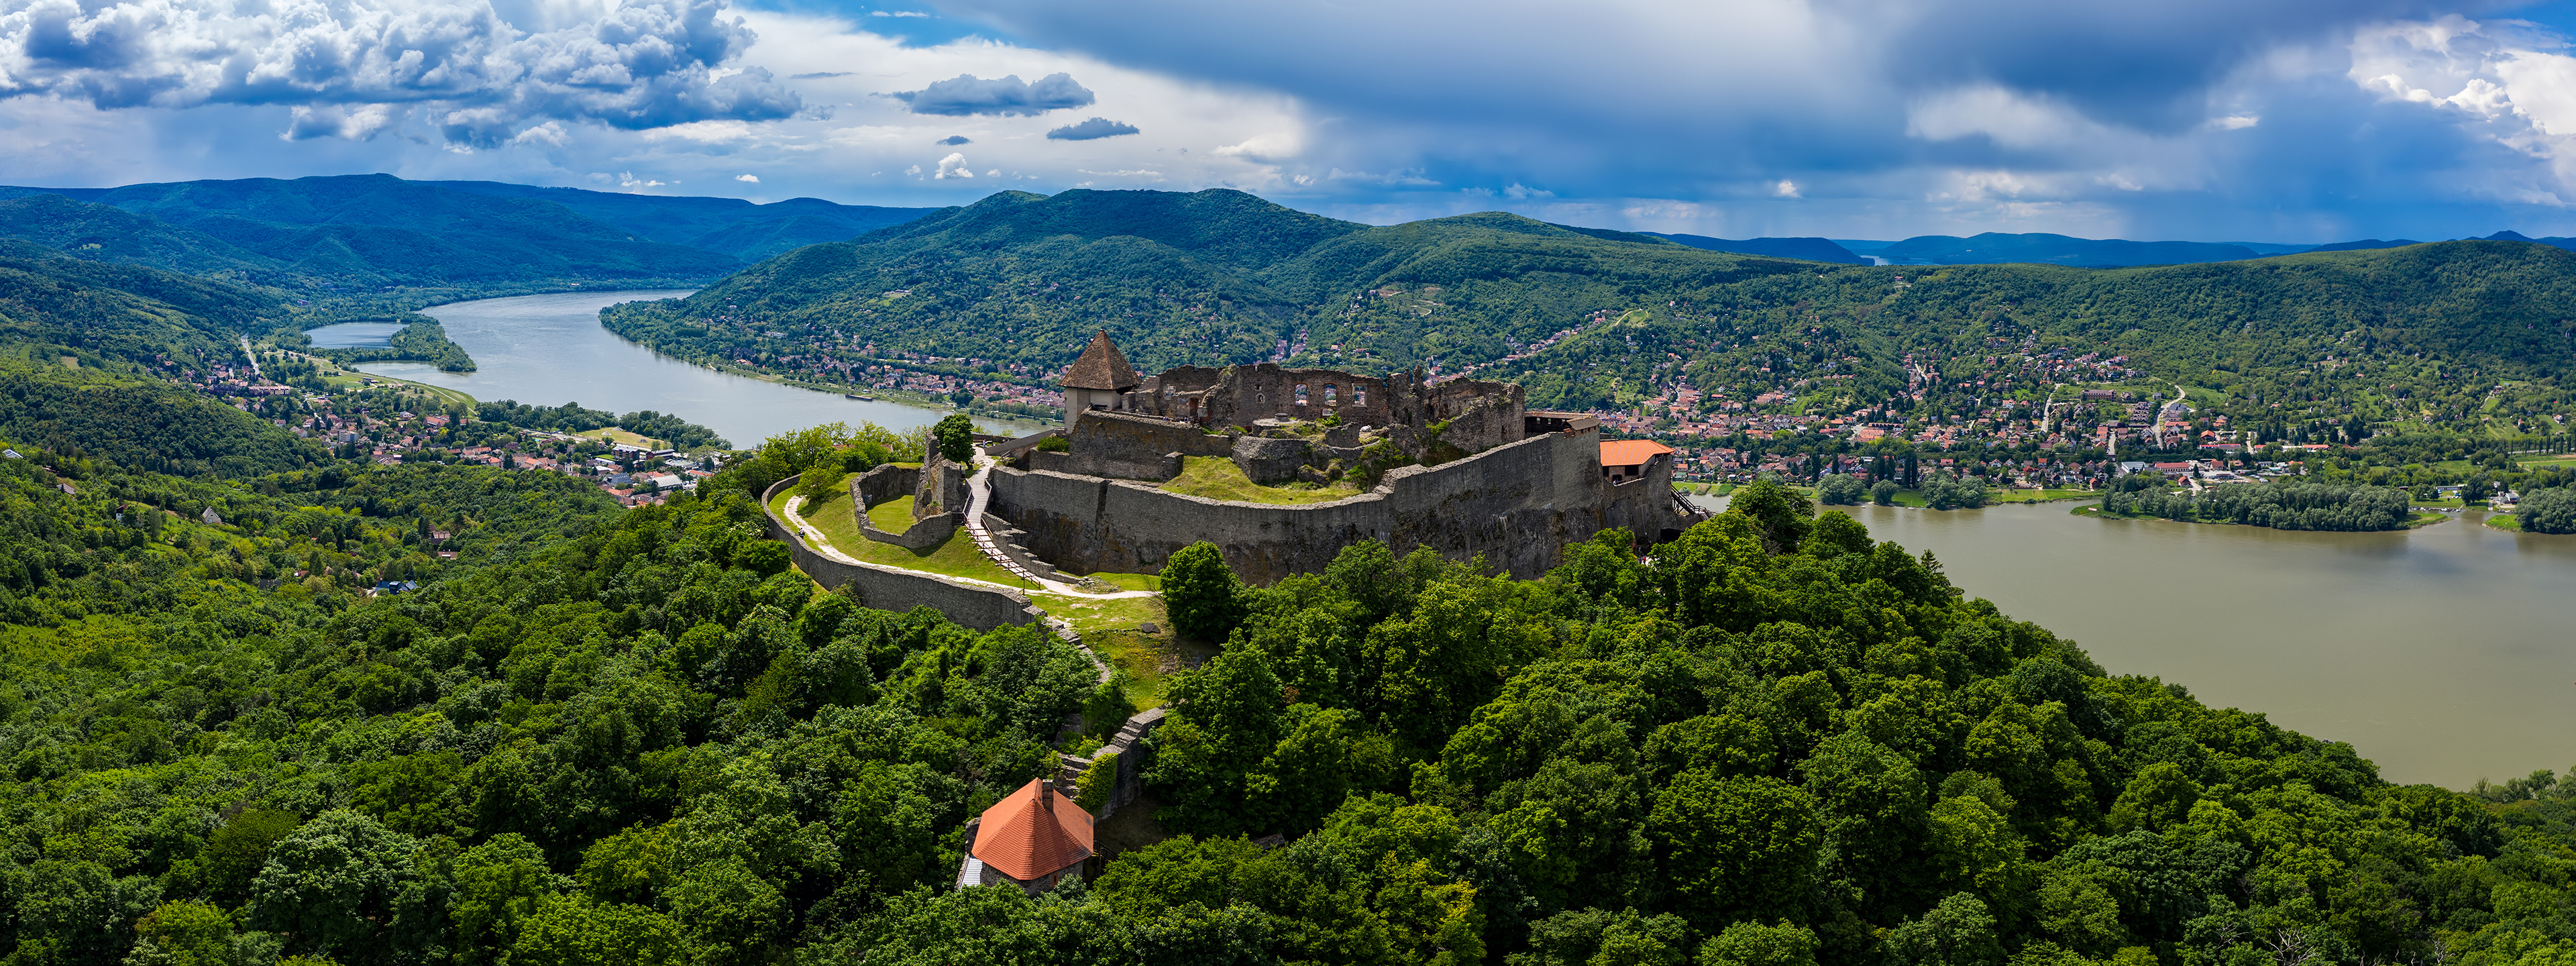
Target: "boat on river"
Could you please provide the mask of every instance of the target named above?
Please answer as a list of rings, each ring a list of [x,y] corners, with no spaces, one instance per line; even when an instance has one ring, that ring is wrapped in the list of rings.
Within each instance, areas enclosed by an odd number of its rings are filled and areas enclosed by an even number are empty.
[[[843,398],[858,401],[875,401],[874,397],[868,395],[845,393]]]

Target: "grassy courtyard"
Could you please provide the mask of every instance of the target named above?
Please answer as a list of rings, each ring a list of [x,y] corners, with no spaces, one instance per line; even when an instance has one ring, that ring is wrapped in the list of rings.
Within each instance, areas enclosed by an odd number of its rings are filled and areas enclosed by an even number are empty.
[[[1256,484],[1228,457],[1194,457],[1183,457],[1183,469],[1180,475],[1160,486],[1165,491],[1217,500],[1286,505],[1323,503],[1349,498],[1363,492],[1354,481],[1347,479],[1323,487],[1301,484],[1278,486]]]

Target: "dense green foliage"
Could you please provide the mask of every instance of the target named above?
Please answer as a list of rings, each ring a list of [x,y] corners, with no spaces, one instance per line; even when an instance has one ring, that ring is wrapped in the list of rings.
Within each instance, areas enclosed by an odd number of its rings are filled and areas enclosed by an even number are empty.
[[[766,368],[830,383],[884,361],[944,360],[988,378],[1034,380],[1072,359],[1094,329],[1106,327],[1140,369],[1267,360],[1377,372],[1424,364],[1523,381],[1535,406],[1624,410],[1686,385],[1703,391],[1703,407],[1785,393],[1768,411],[1789,414],[1855,413],[1905,426],[1987,416],[2029,419],[2028,405],[2062,382],[2123,387],[2142,398],[2189,385],[2198,430],[2220,415],[2272,442],[2357,442],[2377,432],[2437,429],[2482,437],[2554,432],[2576,404],[2561,381],[2576,309],[2576,253],[2526,242],[2472,241],[2212,263],[2103,270],[2024,264],[1916,268],[1828,265],[1700,250],[1653,237],[1558,226],[1492,213],[1373,228],[1319,219],[1236,193],[1071,192],[1048,198],[1009,192],[849,242],[802,249],[753,267],[686,300],[621,306],[603,315],[612,330],[664,352],[709,362],[757,358]],[[2103,372],[2016,373],[2024,359],[2087,356],[2107,361]],[[2111,416],[2080,407],[2057,416],[2080,435]],[[1812,435],[1790,445],[1737,438],[1735,446],[1830,446]]]
[[[526,405],[510,399],[476,404],[477,419],[532,429],[566,432],[585,432],[612,426],[626,429],[648,438],[666,442],[670,448],[688,450],[706,447],[727,448],[729,443],[706,428],[686,421],[677,416],[649,410],[620,415],[582,407],[575,401],[559,406]]]
[[[255,417],[178,387],[153,381],[95,376],[59,368],[0,365],[0,437],[73,455],[103,457],[130,467],[157,472],[216,475],[235,478],[310,467],[326,459],[319,448]]]
[[[424,316],[413,316],[405,326],[388,337],[388,346],[326,349],[317,353],[345,366],[378,361],[410,361],[430,363],[447,372],[471,372],[477,368],[468,354],[459,346],[448,339],[442,325],[435,320]]]
[[[1931,508],[1943,510],[1982,507],[1988,495],[1986,484],[1976,477],[1962,477],[1946,470],[1937,472],[1921,480],[1920,492]]]
[[[970,462],[974,452],[974,426],[971,418],[961,413],[953,413],[941,418],[932,428],[932,437],[936,442],[941,456],[951,462],[965,464]]]
[[[689,247],[639,239],[629,230],[594,221],[552,201],[470,193],[378,175],[141,184],[105,189],[6,189],[12,195],[54,194],[117,209],[183,230],[195,246],[183,253],[165,244],[135,253],[146,265],[193,272],[206,253],[248,252],[264,260],[256,280],[271,284],[368,287],[505,281],[694,279],[718,276],[742,265],[730,255]]]
[[[755,963],[783,960],[794,947],[843,933],[906,888],[940,882],[957,863],[956,829],[975,808],[1052,765],[1041,741],[1092,692],[1092,663],[1042,630],[968,634],[934,615],[871,612],[792,573],[739,492],[624,513],[577,480],[480,468],[330,469],[230,485],[99,469],[77,497],[40,485],[30,461],[0,461],[3,547],[0,742],[12,763],[0,843],[0,930],[18,962],[180,961],[249,966],[305,955],[344,964],[543,962]],[[371,580],[411,576],[427,585],[409,594],[362,596]],[[462,560],[428,558],[430,529],[452,529]]]
[[[906,895],[829,949],[873,963],[1406,963],[2027,966],[2428,961],[2541,966],[2576,954],[2568,874],[2576,865],[2568,786],[2541,775],[2473,795],[2385,784],[2350,748],[2279,730],[2257,715],[2205,707],[2177,685],[2104,673],[2076,647],[1952,588],[1932,561],[1877,542],[1841,513],[1803,518],[1797,500],[1758,482],[1727,512],[1640,565],[1616,536],[1580,548],[1546,580],[1516,581],[1363,542],[1322,573],[1247,593],[1250,612],[1221,655],[1181,678],[1148,775],[1164,824],[1186,834],[1119,857],[1093,883],[1034,900],[1000,889]],[[1265,851],[1244,836],[1276,831],[1290,844]]]
[[[1202,540],[1176,551],[1158,572],[1167,614],[1178,633],[1203,640],[1223,640],[1242,618],[1243,586],[1224,562],[1220,547]]]
[[[2521,529],[2528,532],[2555,534],[2576,534],[2576,490],[2559,487],[2535,491],[2525,494],[2516,511],[2516,517]]]
[[[560,205],[588,218],[622,229],[640,238],[720,252],[748,262],[767,258],[802,245],[846,240],[876,229],[911,221],[938,209],[841,205],[805,196],[761,205],[737,198],[666,196],[486,182],[420,182],[431,187],[473,194],[538,200]]]
[[[0,201],[0,236],[45,246],[82,260],[141,265],[195,275],[221,274],[246,278],[271,277],[280,264],[272,259],[198,232],[106,205],[80,202],[55,194],[38,194]]]
[[[2102,513],[2115,516],[2149,516],[2175,520],[2235,523],[2289,530],[2376,531],[2404,529],[2412,520],[2407,492],[2392,488],[2285,479],[2262,484],[2225,484],[2207,487],[2195,492],[2174,492],[2158,486],[2113,489],[2101,504]]]

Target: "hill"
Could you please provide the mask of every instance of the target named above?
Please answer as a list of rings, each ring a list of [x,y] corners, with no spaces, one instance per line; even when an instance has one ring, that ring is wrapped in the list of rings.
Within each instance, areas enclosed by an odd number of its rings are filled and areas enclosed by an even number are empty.
[[[2044,233],[2013,234],[1989,232],[1965,238],[1940,235],[1916,236],[1867,252],[1899,265],[2035,263],[2080,266],[2123,266],[2196,263],[2261,258],[2252,248],[2236,244],[2168,241],[2142,242],[2115,239],[2096,240]]]
[[[420,184],[471,194],[549,202],[651,241],[716,251],[751,263],[805,244],[846,240],[878,228],[911,221],[939,209],[844,205],[813,198],[796,198],[764,204],[729,198],[644,195],[478,181],[433,181]]]
[[[622,334],[684,358],[752,364],[814,382],[845,382],[878,359],[1037,383],[1076,354],[1094,328],[1106,328],[1141,369],[1270,359],[1379,372],[1419,365],[1524,380],[1536,405],[1626,411],[1648,402],[1674,418],[1783,391],[1777,411],[1818,418],[1870,410],[1879,421],[2036,419],[2014,407],[2069,382],[2169,397],[2176,382],[2201,387],[2194,405],[2263,427],[2267,439],[2350,436],[2350,421],[2516,432],[2576,410],[2558,378],[2573,356],[2566,320],[2576,317],[2569,252],[2531,242],[2473,241],[2105,270],[2030,264],[1857,267],[1708,251],[1649,236],[1569,228],[1496,212],[1371,228],[1291,212],[1239,193],[1071,192],[1050,198],[1011,192],[846,243],[815,246],[760,264],[685,301],[613,308],[602,321]],[[2087,409],[2069,426],[2085,431],[2115,417]],[[1685,387],[1699,394],[1695,405],[1665,412]]]
[[[1230,189],[1192,193],[1071,191],[1048,197],[1010,191],[845,243],[814,246],[765,262],[681,302],[614,308],[603,320],[622,334],[672,354],[701,359],[799,356],[819,375],[844,371],[849,358],[906,353],[984,360],[1006,374],[1033,377],[1071,360],[1096,328],[1107,328],[1140,367],[1232,362],[1320,354],[1354,365],[1398,367],[1438,358],[1490,359],[1544,339],[1568,319],[1638,285],[1699,284],[1799,268],[1803,264],[1701,251],[1645,235],[1568,227],[1493,212],[1376,228],[1300,213]],[[1463,303],[1475,324],[1457,325]],[[1424,285],[1438,288],[1428,303],[1419,299]]]
[[[286,308],[273,292],[141,268],[75,260],[19,242],[0,241],[0,437],[66,452],[107,458],[134,469],[240,477],[307,467],[324,458],[319,448],[249,414],[170,382],[186,370],[203,379],[212,366],[240,363],[240,337],[268,331]]]
[[[1876,264],[1827,239],[1810,237],[1733,240],[1696,235],[1646,232],[1651,235],[1692,247],[1718,251],[1842,264],[1865,265]]]
[[[84,260],[148,266],[197,275],[221,274],[241,278],[274,277],[283,263],[202,233],[104,204],[77,201],[61,195],[35,194],[0,201],[0,237],[42,245]]]

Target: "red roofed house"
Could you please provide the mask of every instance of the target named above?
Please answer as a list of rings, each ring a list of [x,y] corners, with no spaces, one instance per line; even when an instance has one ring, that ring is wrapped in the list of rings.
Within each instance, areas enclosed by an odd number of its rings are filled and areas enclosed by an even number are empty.
[[[1649,463],[1658,457],[1667,457],[1674,452],[1672,448],[1649,441],[1637,440],[1622,440],[1600,442],[1600,460],[1604,477],[1614,485],[1644,477]]]
[[[1051,888],[1093,855],[1093,816],[1044,782],[1035,778],[983,812],[967,829],[968,856],[960,871],[959,886],[1013,884],[1033,895]]]

